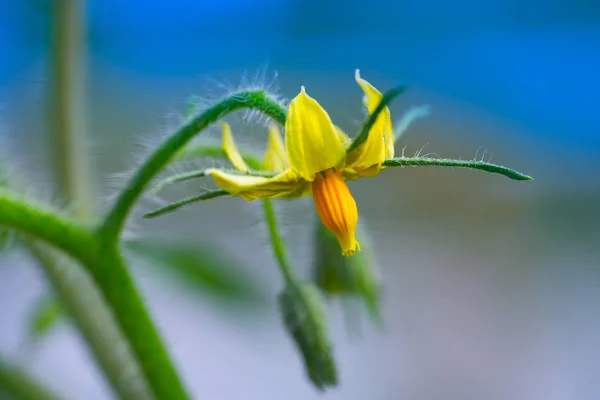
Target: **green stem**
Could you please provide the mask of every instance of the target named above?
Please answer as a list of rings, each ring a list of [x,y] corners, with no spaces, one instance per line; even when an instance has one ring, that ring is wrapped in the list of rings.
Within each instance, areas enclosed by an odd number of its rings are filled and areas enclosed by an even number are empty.
[[[152,189],[152,193],[156,194],[162,190],[165,186],[182,181],[198,178],[205,177],[206,175],[206,170],[200,170],[198,171],[192,171],[174,175],[164,179],[158,182]]]
[[[141,373],[139,364],[132,352],[131,346],[118,326],[104,298],[85,269],[49,247],[30,239],[25,239],[25,245],[38,261],[70,316],[80,332],[88,343],[89,347],[106,376],[116,394],[123,399],[153,399],[147,383]]]
[[[105,241],[117,242],[126,219],[135,202],[141,195],[150,182],[169,162],[184,145],[196,135],[213,123],[231,112],[245,108],[253,108],[261,111],[280,123],[284,123],[286,110],[263,91],[251,91],[247,92],[241,92],[228,97],[211,107],[181,127],[160,146],[154,152],[140,168],[120,195],[113,207],[106,216],[101,231]]]
[[[471,161],[448,159],[437,159],[425,157],[399,157],[386,160],[382,165],[386,167],[411,166],[429,166],[452,167],[468,168],[482,170],[487,172],[500,174],[515,180],[532,180],[532,177],[506,167],[481,161]],[[185,205],[190,204],[196,201],[210,199],[228,195],[228,192],[215,190],[201,195],[189,197],[170,204],[166,206],[146,214],[145,217],[155,217],[175,210]],[[176,175],[167,178],[159,183],[156,187],[161,188],[168,184],[206,176],[205,170],[199,170]],[[254,176],[268,177],[276,175],[276,173],[260,171],[250,171],[246,172],[232,171],[227,170],[226,172]]]
[[[187,197],[178,201],[171,203],[166,206],[144,214],[144,218],[151,218],[169,213],[174,211],[186,205],[199,201],[225,196],[229,194],[226,190],[212,190],[199,195]]]
[[[52,138],[54,143],[57,179],[66,203],[70,204],[73,217],[80,221],[89,221],[94,216],[93,189],[86,141],[85,116],[87,112],[85,86],[87,32],[85,28],[86,0],[54,0],[53,5],[54,22],[53,27],[52,55],[53,89],[49,94],[52,117]],[[115,319],[111,309],[84,267],[52,249],[34,240],[25,240],[25,244],[38,261],[85,340],[116,395],[123,399],[151,399],[152,395],[129,344]]]
[[[5,225],[30,234],[55,246],[77,259],[83,261],[89,259],[89,254],[94,253],[96,247],[95,238],[92,232],[85,227],[58,215],[54,211],[37,204],[25,202],[22,196],[4,188],[0,188],[0,225]]]
[[[4,189],[0,189],[0,225],[5,225],[22,231],[56,246],[84,264],[88,269],[110,307],[132,348],[148,383],[155,397],[159,399],[187,399],[186,393],[154,325],[134,284],[117,246],[112,243],[99,243],[101,238],[80,225],[61,218],[43,207],[26,203],[18,196]]]
[[[58,400],[59,398],[51,392],[39,382],[25,372],[1,359],[0,360],[0,398],[3,398],[2,393],[6,393],[12,398],[20,400]]]
[[[207,170],[198,170],[194,171],[190,171],[179,174],[175,174],[160,181],[152,188],[152,193],[157,193],[163,189],[167,185],[188,180],[205,177],[207,176]],[[264,177],[272,177],[277,175],[277,172],[267,171],[255,171],[257,170],[246,171],[234,170],[219,168],[220,171],[233,175],[257,176]]]
[[[119,249],[109,244],[94,255],[89,265],[94,278],[115,315],[136,356],[142,371],[156,399],[184,400],[188,398],[180,379],[155,326],[152,321],[143,301],[134,284],[124,260]]]
[[[400,87],[393,88],[386,92],[377,106],[369,116],[369,117],[363,126],[360,132],[352,142],[346,151],[347,154],[351,152],[366,141],[370,133],[371,129],[377,120],[380,114],[389,104],[394,99],[398,96],[406,91],[408,87],[402,86],[398,86]]]
[[[56,0],[53,8],[54,14],[52,49],[53,53],[53,89],[50,94],[50,102],[52,113],[52,129],[59,184],[63,191],[65,201],[74,205],[74,214],[81,219],[89,219],[92,215],[92,194],[87,161],[85,138],[85,85],[85,44],[86,40],[85,19],[85,0]]]
[[[386,167],[411,166],[432,166],[451,167],[468,168],[482,170],[487,172],[500,174],[515,180],[533,180],[532,177],[506,167],[481,161],[469,160],[439,159],[424,157],[399,157],[386,160],[382,165]]]
[[[297,280],[293,270],[287,258],[286,249],[282,238],[279,232],[279,230],[276,216],[271,199],[264,199],[263,204],[265,213],[265,217],[269,232],[274,253],[279,265],[282,274],[287,284],[292,285]]]

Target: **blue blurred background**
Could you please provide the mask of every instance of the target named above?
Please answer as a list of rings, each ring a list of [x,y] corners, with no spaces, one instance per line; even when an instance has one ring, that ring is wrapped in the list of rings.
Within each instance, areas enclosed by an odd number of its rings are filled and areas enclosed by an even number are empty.
[[[432,116],[414,123],[396,148],[410,156],[427,144],[423,152],[454,158],[493,157],[493,161],[535,176],[534,182],[519,182],[471,171],[446,169],[393,169],[376,179],[351,184],[362,216],[369,222],[384,277],[384,333],[365,325],[360,337],[348,336],[339,306],[328,309],[342,386],[325,394],[330,399],[599,399],[600,311],[600,113],[597,109],[600,86],[600,3],[592,1],[416,1],[236,0],[179,2],[90,0],[87,8],[86,121],[97,190],[102,196],[112,193],[105,176],[130,168],[141,136],[156,144],[173,123],[171,115],[184,112],[188,95],[212,96],[218,83],[234,88],[240,81],[269,85],[275,72],[280,94],[291,99],[302,86],[326,108],[336,123],[352,133],[360,120],[360,91],[352,78],[355,69],[382,91],[403,82],[412,89],[391,107],[396,119],[411,105],[431,104]],[[259,314],[231,313],[196,300],[148,272],[137,277],[188,386],[199,398],[314,399],[322,397],[306,381],[301,361],[280,323],[275,303]],[[51,4],[41,0],[4,0],[0,5],[0,134],[39,187],[53,187],[47,170],[52,161],[48,122]],[[194,205],[163,219],[133,222],[138,232],[153,237],[184,238],[220,245],[262,281],[273,299],[282,286],[271,256],[257,206],[236,198]],[[53,332],[26,362],[36,375],[69,398],[106,399],[111,395],[78,335],[66,324]],[[23,257],[11,256],[0,270],[0,314],[7,325],[0,327],[0,351],[23,358],[20,344],[28,309],[45,284],[40,272]],[[315,213],[309,199],[279,204],[293,261],[308,276],[312,227],[303,216]]]

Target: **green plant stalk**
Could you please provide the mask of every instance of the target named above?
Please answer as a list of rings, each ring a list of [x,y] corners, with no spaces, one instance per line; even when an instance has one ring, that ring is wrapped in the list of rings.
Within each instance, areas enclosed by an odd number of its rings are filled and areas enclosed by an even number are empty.
[[[113,312],[133,350],[146,380],[156,398],[177,400],[188,398],[168,356],[166,350],[135,286],[117,246],[113,245],[102,246],[101,237],[76,223],[62,218],[42,207],[23,202],[23,199],[7,190],[0,188],[0,224],[22,231],[57,247],[84,264],[88,269]]]
[[[106,376],[116,394],[123,399],[153,399],[147,382],[141,374],[140,367],[133,353],[130,345],[119,328],[114,318],[98,288],[84,268],[47,246],[33,240],[25,240],[25,244],[28,249],[37,260],[58,295],[61,303],[68,312]]]
[[[116,247],[109,245],[98,250],[92,259],[87,260],[93,277],[101,290],[107,302],[111,307],[119,324],[128,340],[147,381],[156,399],[166,399],[181,400],[189,398],[163,343],[158,331],[151,318],[140,295],[135,286],[120,250]]]
[[[506,167],[481,161],[467,160],[441,159],[437,159],[425,157],[398,157],[384,161],[383,166],[388,168],[404,166],[427,166],[454,167],[475,169],[503,175],[511,179],[524,181],[533,179],[532,177]],[[229,195],[228,191],[220,190],[214,190],[194,196],[191,196],[174,202],[145,214],[144,217],[150,218],[166,214],[188,204],[198,201],[206,200]],[[161,189],[166,185],[206,176],[205,170],[198,170],[171,176],[158,183],[156,187]],[[245,175],[254,176],[275,176],[277,173],[266,173],[262,171],[250,171],[242,173]],[[240,173],[235,171],[226,171],[233,173]]]
[[[200,201],[229,195],[228,191],[220,190],[212,190],[203,193],[199,195],[191,196],[187,197],[163,207],[148,213],[144,214],[144,218],[151,218],[173,212],[182,207],[188,204]]]
[[[87,32],[85,25],[86,0],[56,0],[52,9],[54,17],[53,26],[52,55],[53,89],[50,93],[52,140],[54,144],[57,182],[66,203],[71,204],[72,216],[78,220],[89,221],[94,217],[93,189],[86,141],[85,116],[87,112],[85,86],[85,68]],[[151,395],[146,381],[141,375],[138,363],[105,300],[83,266],[66,258],[44,245],[33,240],[25,240],[26,246],[38,261],[85,340],[116,395],[123,399],[150,399]]]
[[[59,215],[55,211],[31,202],[26,202],[22,196],[0,186],[0,224],[22,231],[57,247],[76,259],[83,261],[89,259],[90,255],[96,253],[97,244],[93,233],[84,226]]]
[[[184,173],[167,178],[161,181],[156,185],[152,188],[152,192],[156,194],[161,191],[164,186],[181,181],[196,178],[205,177],[206,173],[205,169],[200,171],[193,171],[189,173]]]
[[[30,234],[22,236],[22,243],[36,259],[59,298],[85,340],[109,383],[117,395],[123,399],[151,399],[146,381],[141,375],[137,360],[133,355],[124,335],[119,328],[105,300],[99,293],[97,286],[92,281],[90,275],[84,267],[73,261],[87,251],[93,251],[93,240],[86,228],[56,217],[53,211],[31,204],[21,203],[22,198],[5,190],[0,189],[0,220]],[[66,239],[75,243],[59,246],[73,257],[69,258],[37,240],[33,239],[32,235],[38,238],[45,238],[48,243]],[[40,217],[43,224],[25,224]]]
[[[0,398],[3,398],[2,393],[6,393],[12,398],[20,400],[59,400],[59,397],[51,393],[49,389],[45,387],[23,371],[0,358]]]
[[[287,258],[286,249],[282,238],[279,231],[276,214],[271,199],[263,199],[263,204],[267,226],[268,228],[273,250],[281,272],[285,280],[287,285],[293,285],[297,280],[295,276],[294,271]]]
[[[85,114],[85,66],[85,43],[86,39],[85,18],[85,0],[56,0],[53,9],[54,18],[53,25],[52,55],[53,65],[53,89],[50,93],[52,132],[59,185],[63,190],[64,200],[74,205],[74,213],[79,219],[89,220],[92,215],[92,202],[93,196],[86,153]]]
[[[142,370],[156,398],[187,399],[186,394],[140,296],[133,283],[118,247],[118,239],[126,218],[134,204],[150,181],[193,136],[228,113],[243,108],[257,108],[281,123],[285,118],[285,109],[270,98],[261,90],[232,95],[204,112],[182,127],[155,152],[140,169],[128,186],[122,193],[102,224],[94,233],[83,226],[58,216],[54,212],[37,205],[24,202],[18,195],[6,190],[0,190],[0,223],[25,232],[56,246],[83,263],[89,270],[115,315],[136,356]]]
[[[514,180],[523,180],[521,181],[533,180],[532,177],[506,167],[481,161],[471,160],[440,159],[424,157],[399,157],[390,159],[384,161],[383,166],[386,167],[411,166],[430,166],[453,167],[466,168],[482,170],[487,172],[500,174]]]
[[[181,127],[160,146],[154,152],[140,168],[120,195],[113,207],[107,215],[101,228],[101,233],[105,241],[114,243],[118,240],[126,219],[135,202],[139,198],[150,182],[169,162],[184,145],[196,135],[210,125],[231,112],[245,108],[251,108],[261,111],[276,121],[283,124],[285,120],[286,110],[263,91],[249,91],[235,94],[224,99],[200,114]]]

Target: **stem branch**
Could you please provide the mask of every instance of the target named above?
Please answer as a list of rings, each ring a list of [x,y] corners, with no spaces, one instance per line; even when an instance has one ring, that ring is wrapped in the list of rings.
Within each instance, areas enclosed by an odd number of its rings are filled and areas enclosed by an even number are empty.
[[[120,195],[112,209],[108,213],[103,223],[101,230],[104,240],[116,242],[123,228],[124,222],[135,202],[141,195],[149,183],[168,163],[183,146],[196,135],[213,123],[231,112],[245,108],[258,109],[280,123],[284,123],[286,110],[263,91],[249,91],[238,93],[228,97],[211,107],[181,127],[160,146],[154,152],[140,168]]]
[[[285,245],[279,231],[278,225],[274,208],[271,199],[264,199],[263,204],[265,213],[265,217],[267,224],[275,256],[278,262],[281,271],[287,284],[289,285],[293,284],[296,280],[293,269],[289,263],[287,257]]]

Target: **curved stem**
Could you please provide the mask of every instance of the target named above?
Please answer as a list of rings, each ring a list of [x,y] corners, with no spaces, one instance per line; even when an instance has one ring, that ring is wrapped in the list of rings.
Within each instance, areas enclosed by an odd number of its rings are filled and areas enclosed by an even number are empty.
[[[282,238],[279,231],[276,215],[271,199],[264,199],[263,204],[265,213],[265,217],[267,224],[275,256],[278,262],[281,271],[287,284],[292,285],[296,280],[294,272],[287,258],[286,249]]]
[[[387,167],[410,166],[432,166],[451,167],[468,168],[482,170],[487,172],[501,174],[511,179],[524,181],[527,180],[533,180],[532,177],[506,167],[481,161],[469,160],[439,159],[424,157],[399,157],[390,159],[384,161],[383,166]]]
[[[43,206],[27,202],[19,195],[9,190],[0,188],[0,225],[5,225],[30,234],[35,237],[43,240],[57,247],[78,260],[85,261],[89,259],[89,254],[95,253],[96,243],[93,233],[85,227],[57,215],[55,211],[47,209]]]
[[[101,238],[84,227],[57,216],[51,211],[39,206],[23,202],[22,198],[5,189],[0,189],[0,225],[5,225],[20,230],[59,248],[85,265],[97,284],[131,346],[147,381],[155,397],[161,399],[187,399],[187,395],[163,344],[144,304],[133,282],[117,246],[112,243],[102,243]]]
[[[197,134],[219,119],[236,110],[247,108],[253,108],[261,111],[278,122],[284,123],[286,110],[263,91],[250,91],[248,92],[241,92],[228,97],[206,110],[179,129],[160,146],[154,152],[140,168],[120,195],[115,204],[106,217],[101,229],[104,240],[113,242],[117,241],[124,224],[125,220],[134,204],[148,185],[151,179],[159,173],[183,146]]]

